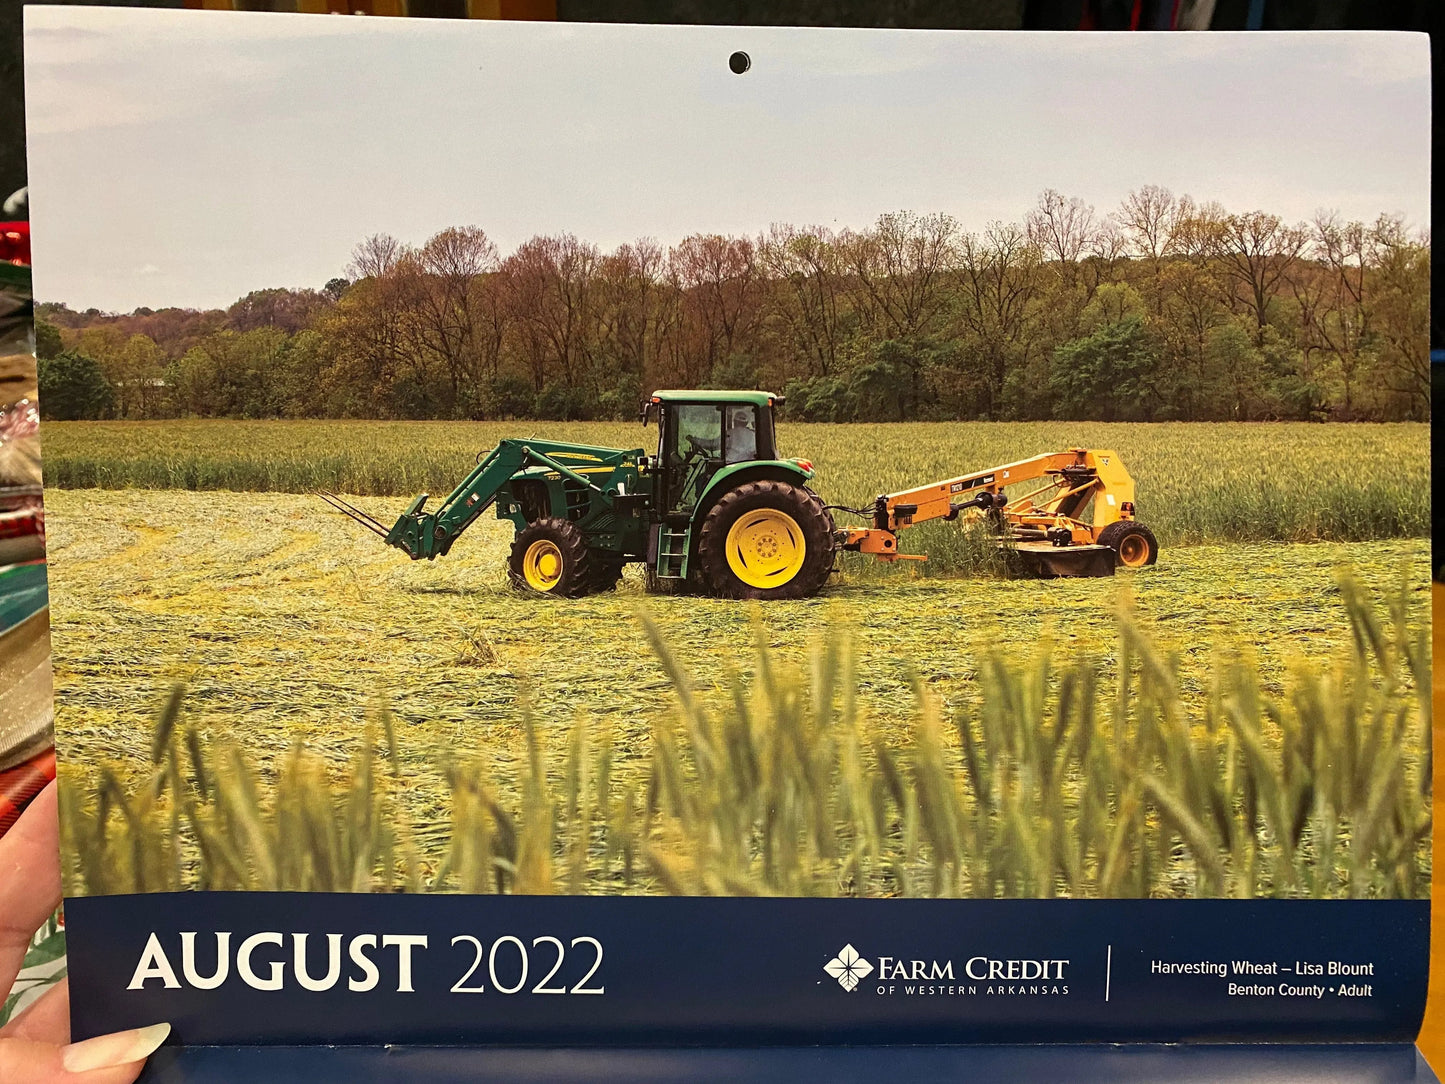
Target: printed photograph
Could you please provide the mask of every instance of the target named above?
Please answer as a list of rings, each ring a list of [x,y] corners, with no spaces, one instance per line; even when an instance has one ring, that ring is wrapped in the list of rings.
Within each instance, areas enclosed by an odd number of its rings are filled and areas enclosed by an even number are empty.
[[[66,886],[71,895],[203,890],[771,896],[1428,898],[1430,877],[1429,61],[1427,40],[1409,35],[1063,35],[470,23],[53,7],[26,11],[27,98],[38,386]]]

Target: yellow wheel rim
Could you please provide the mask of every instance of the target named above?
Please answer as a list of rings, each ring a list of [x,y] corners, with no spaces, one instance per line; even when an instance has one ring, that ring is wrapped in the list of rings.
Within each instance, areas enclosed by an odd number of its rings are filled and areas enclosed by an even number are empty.
[[[730,570],[746,585],[762,589],[778,587],[790,582],[802,568],[806,555],[806,544],[800,527],[792,517],[776,509],[758,509],[742,514],[730,528],[726,541],[726,554]]]
[[[523,575],[526,582],[533,589],[544,592],[553,590],[562,579],[563,557],[557,545],[551,541],[543,539],[532,543],[527,550],[523,559]]]
[[[1136,534],[1129,534],[1122,539],[1119,545],[1118,552],[1120,563],[1128,567],[1140,567],[1146,564],[1150,549],[1148,542],[1143,536]]]

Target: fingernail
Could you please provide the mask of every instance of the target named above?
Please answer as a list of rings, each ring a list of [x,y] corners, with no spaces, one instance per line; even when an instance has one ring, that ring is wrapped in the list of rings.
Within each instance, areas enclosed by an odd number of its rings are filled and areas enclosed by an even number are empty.
[[[104,1035],[68,1045],[62,1049],[62,1065],[68,1073],[81,1073],[129,1064],[146,1058],[162,1044],[171,1031],[170,1023],[162,1023],[143,1028]]]

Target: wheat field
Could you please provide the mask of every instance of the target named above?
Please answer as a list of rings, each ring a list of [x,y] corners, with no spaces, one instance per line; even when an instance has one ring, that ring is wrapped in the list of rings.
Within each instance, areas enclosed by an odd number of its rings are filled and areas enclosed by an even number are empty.
[[[458,764],[483,780],[501,809],[522,809],[529,759],[521,702],[529,702],[538,738],[555,755],[584,720],[595,748],[609,748],[617,794],[647,789],[658,723],[673,716],[681,689],[721,711],[731,702],[733,681],[755,688],[758,641],[784,666],[802,670],[827,635],[848,637],[861,740],[904,751],[914,739],[921,688],[947,713],[982,709],[990,656],[1024,668],[1048,648],[1055,667],[1086,665],[1102,687],[1117,674],[1121,604],[1169,663],[1181,712],[1202,720],[1225,662],[1238,659],[1262,694],[1285,700],[1301,666],[1325,672],[1356,640],[1335,579],[1344,565],[1377,597],[1404,589],[1409,629],[1423,629],[1429,566],[1427,540],[1306,544],[1255,543],[1172,548],[1155,568],[1102,580],[1035,581],[926,576],[910,564],[859,578],[846,573],[814,600],[766,606],[646,595],[634,569],[615,593],[574,600],[518,597],[502,572],[510,525],[484,520],[444,560],[413,563],[306,495],[62,490],[48,494],[57,716],[67,783],[88,794],[103,770],[122,790],[146,788],[155,720],[173,687],[185,686],[185,721],[205,744],[237,742],[264,795],[272,794],[297,746],[309,749],[307,763],[339,786],[383,713],[393,721],[398,786],[389,801],[396,823],[413,825],[418,877],[435,880],[449,854]],[[643,635],[649,619],[688,678],[670,676]],[[1424,750],[1414,741],[1400,746],[1410,770],[1418,772]],[[659,872],[641,876],[633,890],[660,890]],[[380,515],[395,498],[359,498]],[[945,729],[943,744],[957,756],[958,733]],[[678,885],[703,883],[680,872]]]
[[[75,893],[191,886],[441,890],[1023,895],[1416,895],[1428,881],[1428,851],[1418,847],[1429,752],[1416,645],[1429,628],[1428,426],[945,424],[781,427],[782,453],[813,458],[826,500],[859,505],[876,493],[1073,444],[1114,448],[1136,476],[1140,514],[1164,545],[1158,566],[1108,579],[1039,581],[970,574],[969,548],[953,524],[930,524],[902,536],[930,561],[887,566],[849,561],[818,598],[770,605],[646,595],[635,567],[616,592],[574,600],[519,597],[504,577],[511,525],[483,516],[445,559],[413,563],[303,491],[334,486],[386,522],[415,491],[446,492],[496,438],[532,434],[617,446],[646,445],[656,432],[619,424],[83,423],[44,426],[57,710]],[[708,767],[725,747],[763,757],[771,775],[720,775]],[[322,848],[283,860],[277,840],[306,828]],[[801,777],[821,787],[803,805]]]
[[[909,737],[896,746],[870,727],[849,635],[827,627],[800,669],[780,659],[759,624],[751,691],[737,672],[726,674],[731,695],[717,705],[699,693],[653,620],[642,617],[644,635],[678,702],[673,718],[656,720],[640,779],[611,727],[580,714],[569,726],[547,726],[525,695],[519,699],[520,740],[508,775],[521,795],[504,793],[486,756],[450,757],[444,772],[451,812],[446,822],[417,822],[400,799],[412,788],[396,716],[380,706],[340,774],[298,743],[267,779],[244,739],[207,733],[186,716],[184,686],[174,685],[153,727],[146,771],[127,788],[110,766],[66,788],[62,812],[71,893],[171,891],[176,889],[840,896],[1416,898],[1430,890],[1430,636],[1412,621],[1408,586],[1381,604],[1346,574],[1336,581],[1353,642],[1330,667],[1301,668],[1283,698],[1264,693],[1254,668],[1240,657],[1216,661],[1203,710],[1185,705],[1175,668],[1125,606],[1116,614],[1119,654],[1112,683],[1087,656],[1059,659],[1046,645],[1025,662],[989,650],[977,675],[982,704],[947,707],[915,674]]]

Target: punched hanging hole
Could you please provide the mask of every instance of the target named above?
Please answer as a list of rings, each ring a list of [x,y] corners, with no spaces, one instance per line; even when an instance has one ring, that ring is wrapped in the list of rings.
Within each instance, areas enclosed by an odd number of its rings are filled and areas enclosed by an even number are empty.
[[[735,74],[741,75],[747,72],[751,66],[751,60],[748,54],[742,51],[736,51],[731,54],[728,62],[730,70]]]

